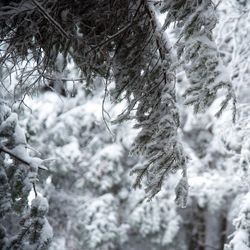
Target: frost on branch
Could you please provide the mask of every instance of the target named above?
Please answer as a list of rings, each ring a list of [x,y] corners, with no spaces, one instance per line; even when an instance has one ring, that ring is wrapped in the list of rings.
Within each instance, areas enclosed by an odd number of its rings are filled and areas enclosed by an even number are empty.
[[[116,86],[113,94],[118,101],[121,96],[128,101],[128,106],[124,112],[118,117],[117,122],[130,119],[135,119],[137,123],[135,127],[141,129],[135,141],[131,152],[144,157],[146,161],[143,165],[134,167],[131,173],[136,175],[136,180],[133,187],[140,187],[144,176],[146,179],[146,191],[148,199],[152,198],[160,191],[165,178],[171,173],[179,169],[184,168],[185,160],[178,138],[177,131],[179,124],[179,117],[176,105],[175,88],[175,73],[172,67],[172,59],[169,42],[162,32],[158,23],[154,7],[151,2],[144,2],[143,6],[139,13],[145,16],[133,26],[133,33],[127,35],[121,42],[120,47],[115,56],[115,62],[114,73],[116,81]],[[133,43],[136,37],[137,42]]]
[[[233,105],[233,119],[235,119],[235,105],[236,101],[229,73],[224,66],[218,54],[216,46],[213,40],[212,32],[217,22],[217,19],[214,6],[212,0],[201,0],[197,1],[189,0],[182,0],[174,1],[166,0],[162,7],[162,12],[169,11],[163,28],[167,28],[171,22],[176,22],[180,30],[177,45],[177,56],[183,66],[190,83],[190,85],[184,94],[186,105],[192,105],[195,112],[204,112],[213,102],[216,98],[218,92],[221,88],[225,90],[225,96],[217,113],[218,117],[232,100]]]

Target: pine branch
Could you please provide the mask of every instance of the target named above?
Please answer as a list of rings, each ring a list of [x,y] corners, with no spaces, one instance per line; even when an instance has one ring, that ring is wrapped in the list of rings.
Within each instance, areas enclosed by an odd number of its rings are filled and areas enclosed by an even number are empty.
[[[13,153],[13,152],[4,146],[2,146],[4,145],[0,146],[0,151],[1,151],[9,155],[20,162],[28,166],[32,167],[31,164],[22,158]],[[42,167],[40,167],[38,166],[39,169],[44,170],[46,170]]]

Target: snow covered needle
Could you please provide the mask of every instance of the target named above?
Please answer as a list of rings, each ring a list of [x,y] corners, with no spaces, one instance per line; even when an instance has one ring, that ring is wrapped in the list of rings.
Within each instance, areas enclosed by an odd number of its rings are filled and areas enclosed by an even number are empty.
[[[144,164],[133,169],[130,173],[137,175],[134,185],[134,187],[141,187],[142,179],[145,178],[145,189],[148,200],[151,200],[161,189],[166,178],[174,172],[185,167],[185,158],[182,147],[178,139],[179,116],[176,103],[175,80],[175,73],[172,66],[173,62],[173,58],[170,45],[167,37],[162,31],[160,24],[158,23],[156,10],[151,1],[145,2],[146,16],[149,26],[154,35],[153,51],[157,51],[157,53],[152,55],[155,60],[149,59],[152,63],[151,77],[140,82],[141,87],[135,89],[135,96],[141,95],[143,98],[137,99],[138,105],[136,115],[137,122],[136,127],[141,129],[135,140],[132,150],[133,153],[143,156],[146,160]],[[142,95],[144,88],[149,95]]]
[[[187,204],[188,190],[188,181],[186,176],[183,176],[177,185],[175,189],[176,197],[175,201],[178,206],[182,208],[185,208]]]

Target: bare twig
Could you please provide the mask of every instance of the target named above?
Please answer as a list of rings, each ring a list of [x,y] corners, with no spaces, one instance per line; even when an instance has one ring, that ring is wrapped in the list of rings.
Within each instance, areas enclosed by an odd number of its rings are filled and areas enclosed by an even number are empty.
[[[35,197],[37,197],[37,193],[35,183],[34,181],[32,184],[35,195]]]

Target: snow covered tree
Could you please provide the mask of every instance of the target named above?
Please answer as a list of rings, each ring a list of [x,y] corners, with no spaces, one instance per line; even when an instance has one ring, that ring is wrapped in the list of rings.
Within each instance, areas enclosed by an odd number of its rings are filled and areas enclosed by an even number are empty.
[[[22,226],[21,232],[17,236],[12,239],[6,249],[27,249],[45,250],[49,248],[49,245],[52,239],[53,233],[52,229],[45,216],[48,211],[48,203],[46,199],[42,197],[37,197],[33,199],[29,213],[23,216],[19,224]]]
[[[247,193],[241,206],[241,209],[238,218],[234,220],[234,224],[236,228],[236,232],[234,232],[233,237],[233,238],[230,242],[230,243],[225,246],[225,250],[249,250],[250,248],[250,241],[249,237],[250,227],[250,214],[249,197],[249,193]]]
[[[135,168],[132,172],[138,175],[134,187],[141,187],[141,180],[145,177],[146,192],[149,200],[158,193],[166,177],[177,170],[182,169],[183,177],[176,189],[177,197],[176,201],[180,206],[185,206],[188,186],[185,165],[185,157],[178,138],[179,119],[175,94],[175,76],[176,64],[182,64],[192,85],[185,94],[187,98],[186,104],[192,104],[196,111],[202,111],[214,101],[219,89],[224,88],[228,91],[218,113],[219,115],[231,99],[235,102],[230,79],[224,71],[212,38],[212,31],[216,22],[213,3],[209,0],[197,1],[182,0],[172,1],[100,1],[54,1],[40,2],[36,0],[25,1],[6,1],[1,4],[1,35],[4,39],[1,46],[5,49],[1,56],[1,63],[4,68],[10,61],[15,65],[19,64],[14,58],[19,58],[28,62],[19,73],[19,87],[24,90],[25,95],[31,93],[41,81],[64,82],[70,80],[64,77],[64,69],[72,58],[82,73],[82,77],[90,86],[95,76],[100,76],[106,79],[106,90],[110,80],[115,80],[115,86],[112,90],[112,95],[115,101],[127,100],[127,107],[116,121],[120,122],[129,119],[136,119],[136,127],[142,129],[135,140],[132,152],[138,153],[146,159],[145,163]],[[163,30],[174,22],[178,23],[178,29],[181,29],[177,46],[178,63],[175,59],[173,48]],[[163,29],[157,20],[158,10],[167,13],[166,19]],[[32,60],[35,64],[30,72],[27,66]],[[52,34],[48,40],[47,34]]]
[[[40,158],[36,157],[30,152],[30,148],[26,139],[26,133],[22,126],[18,116],[16,112],[13,95],[11,93],[13,85],[5,85],[4,77],[10,66],[9,64],[7,68],[2,68],[1,71],[0,78],[2,81],[0,88],[0,163],[1,161],[0,176],[1,181],[0,190],[0,214],[1,236],[1,241],[0,245],[2,250],[11,249],[49,249],[49,243],[52,237],[52,230],[47,222],[45,230],[42,220],[46,220],[45,217],[40,220],[35,221],[33,226],[22,222],[22,218],[29,218],[29,207],[30,195],[33,191],[35,196],[37,196],[38,173],[48,169],[44,166],[44,162]],[[39,237],[33,239],[32,243],[27,239],[35,232],[37,227],[44,229]],[[43,244],[40,239],[47,234],[47,244]],[[41,197],[36,199],[40,199],[43,203],[48,205],[46,199]],[[32,201],[34,204],[35,200]]]
[[[32,244],[37,244],[37,247],[31,246],[27,243],[26,237],[31,236],[31,234],[36,232],[37,227],[43,229],[43,220],[47,220],[44,218],[39,219],[29,226],[25,224],[23,229],[21,229],[8,223],[11,217],[15,218],[17,223],[21,216],[27,216],[28,202],[28,197],[32,188],[37,196],[36,187],[38,171],[39,169],[43,170],[47,169],[43,165],[43,161],[39,158],[31,157],[27,149],[27,144],[24,129],[20,126],[17,114],[10,109],[6,100],[4,99],[0,99],[0,136],[1,140],[0,147],[0,159],[1,164],[0,175],[1,184],[0,189],[0,212],[1,234],[1,249],[48,249],[49,244],[38,243],[41,237],[33,239]],[[49,225],[47,221],[46,222],[46,229],[41,233],[42,237],[46,234],[48,234],[48,240],[52,238],[52,233],[47,231]],[[44,205],[47,201],[43,198],[40,198]],[[34,206],[30,209],[34,212]],[[4,92],[0,89],[0,93]],[[34,217],[34,213],[30,215]],[[18,237],[14,235],[18,233]],[[35,205],[35,200],[33,202]]]

